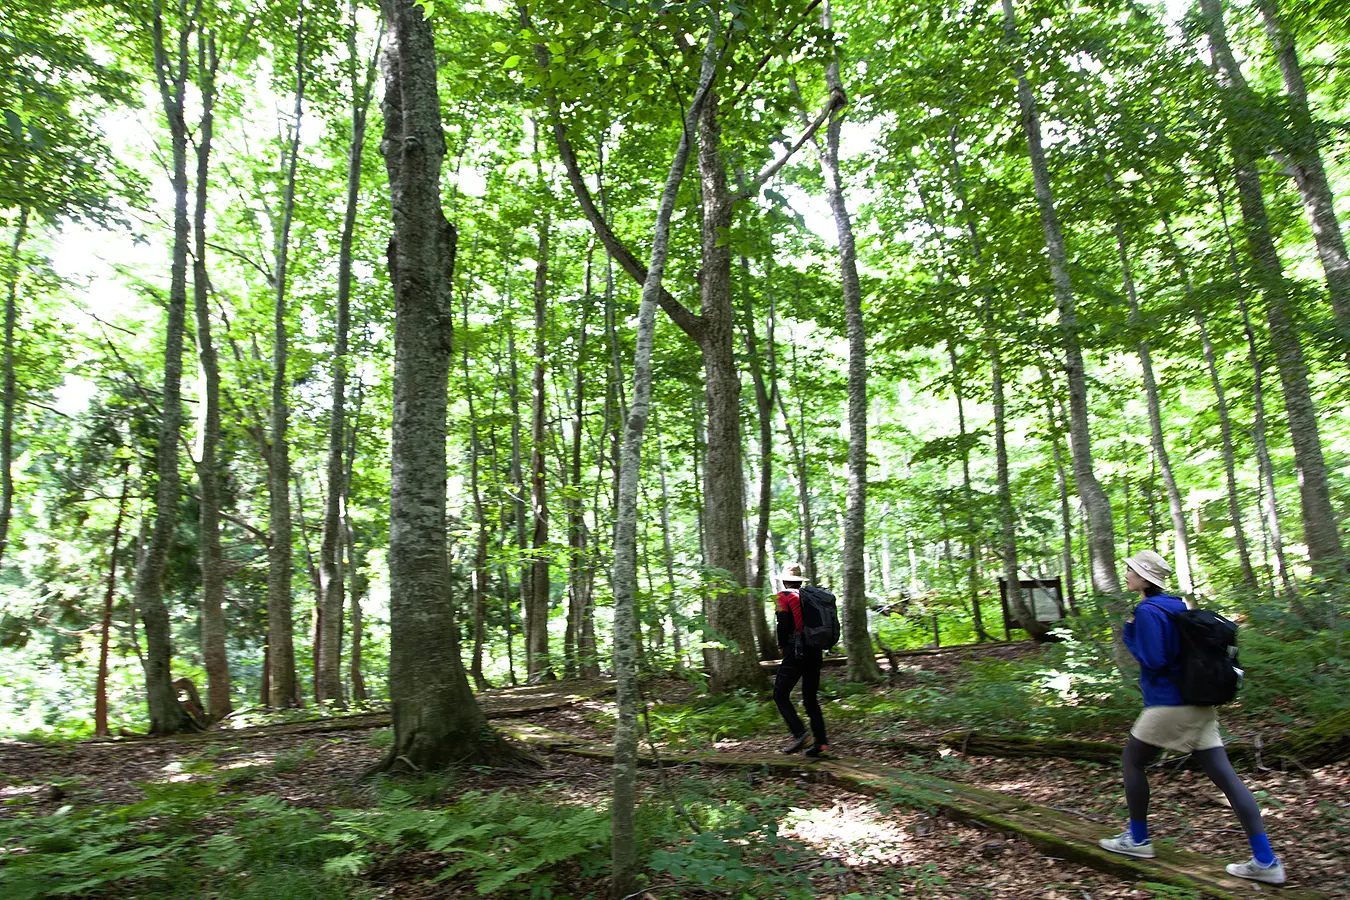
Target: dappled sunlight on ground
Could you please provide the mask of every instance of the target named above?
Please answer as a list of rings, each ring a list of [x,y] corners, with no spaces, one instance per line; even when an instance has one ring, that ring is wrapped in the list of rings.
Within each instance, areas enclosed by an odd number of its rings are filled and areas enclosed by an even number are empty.
[[[839,858],[846,866],[859,866],[873,864],[899,864],[902,860],[901,845],[912,839],[893,821],[887,821],[871,803],[842,800],[828,808],[792,809],[782,820],[783,833],[816,850],[823,856]]]

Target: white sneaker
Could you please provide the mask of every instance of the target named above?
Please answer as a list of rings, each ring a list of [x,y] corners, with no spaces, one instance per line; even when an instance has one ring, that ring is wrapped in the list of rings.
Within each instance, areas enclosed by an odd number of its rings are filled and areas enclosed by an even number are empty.
[[[1139,843],[1134,840],[1130,832],[1128,830],[1113,838],[1107,838],[1099,840],[1099,846],[1108,851],[1124,855],[1141,858],[1154,858],[1156,854],[1153,845],[1150,841]]]
[[[1225,869],[1230,875],[1250,880],[1276,885],[1284,884],[1286,880],[1286,873],[1283,865],[1278,859],[1269,866],[1262,866],[1253,858],[1242,864],[1228,864]]]

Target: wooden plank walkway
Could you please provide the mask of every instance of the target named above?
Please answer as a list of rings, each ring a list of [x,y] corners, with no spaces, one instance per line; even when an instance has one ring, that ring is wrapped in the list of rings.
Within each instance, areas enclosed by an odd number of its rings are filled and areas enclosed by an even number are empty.
[[[1000,793],[899,768],[849,759],[808,760],[800,757],[742,752],[680,753],[662,750],[661,763],[676,765],[692,764],[725,768],[752,768],[784,776],[813,771],[825,772],[832,783],[851,791],[890,799],[911,808],[941,813],[1000,832],[1025,838],[1044,853],[1132,880],[1160,882],[1190,889],[1203,896],[1228,900],[1254,897],[1260,892],[1275,892],[1285,900],[1320,900],[1328,895],[1302,888],[1262,885],[1228,876],[1222,863],[1196,853],[1159,848],[1156,860],[1137,859],[1103,851],[1096,842],[1104,835],[1101,826]],[[527,745],[592,759],[613,760],[613,748],[519,721],[497,721],[496,728]],[[656,761],[644,753],[641,764],[654,766]]]

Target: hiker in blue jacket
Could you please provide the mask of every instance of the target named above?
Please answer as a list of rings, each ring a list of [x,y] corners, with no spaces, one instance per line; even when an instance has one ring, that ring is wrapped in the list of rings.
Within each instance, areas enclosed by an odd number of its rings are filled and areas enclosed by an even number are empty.
[[[793,739],[779,751],[788,754],[799,752],[814,737],[811,747],[805,751],[805,756],[814,757],[828,756],[828,739],[818,696],[823,657],[823,650],[805,646],[802,637],[804,625],[800,592],[806,580],[800,563],[788,563],[779,578],[781,588],[776,597],[776,628],[778,643],[783,655],[775,680],[773,697]],[[811,727],[808,732],[792,702],[791,693],[799,680],[802,685],[802,699]]]
[[[1187,609],[1183,600],[1165,592],[1171,568],[1159,554],[1147,549],[1126,560],[1126,587],[1139,594],[1141,601],[1124,627],[1124,643],[1140,665],[1140,682],[1145,708],[1133,725],[1122,756],[1126,799],[1129,812],[1128,830],[1117,836],[1100,840],[1100,846],[1109,851],[1135,857],[1152,858],[1156,855],[1148,833],[1147,819],[1150,796],[1146,768],[1164,749],[1190,754],[1225,795],[1247,833],[1253,857],[1245,863],[1226,865],[1229,875],[1276,885],[1285,883],[1286,871],[1271,849],[1259,809],[1249,789],[1239,779],[1228,760],[1219,730],[1214,706],[1185,705],[1176,682],[1181,641],[1170,615]]]

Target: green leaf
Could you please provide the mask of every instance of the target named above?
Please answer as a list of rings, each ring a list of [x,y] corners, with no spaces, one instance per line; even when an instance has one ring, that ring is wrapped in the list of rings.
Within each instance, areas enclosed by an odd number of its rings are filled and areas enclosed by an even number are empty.
[[[499,41],[494,41],[491,45],[494,52],[501,53],[505,53],[508,49],[507,45],[503,42]]]
[[[512,55],[504,61],[503,65],[506,70],[514,70],[519,64],[521,59],[519,55]]]

